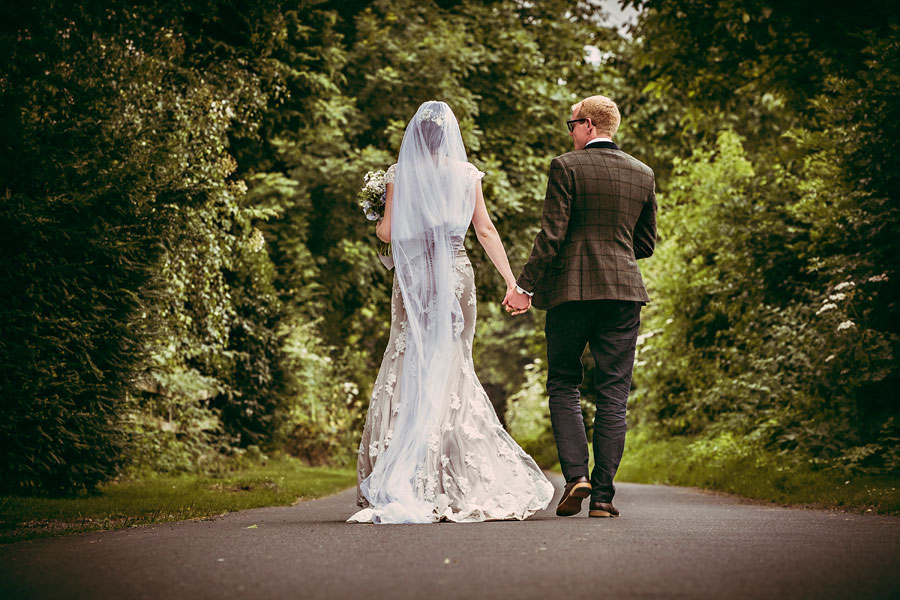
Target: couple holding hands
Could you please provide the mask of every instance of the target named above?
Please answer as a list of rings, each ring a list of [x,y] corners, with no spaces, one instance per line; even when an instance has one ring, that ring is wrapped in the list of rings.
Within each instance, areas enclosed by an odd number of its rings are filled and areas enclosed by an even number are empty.
[[[358,503],[361,508],[349,522],[394,523],[461,522],[526,518],[549,505],[555,490],[537,465],[504,430],[476,374],[472,358],[476,313],[474,277],[463,243],[469,225],[509,287],[502,303],[511,315],[522,314],[532,306],[546,311],[549,410],[565,484],[556,512],[561,517],[580,513],[583,499],[590,497],[589,516],[616,517],[613,480],[624,449],[626,401],[630,387],[641,308],[649,299],[636,260],[652,255],[656,237],[655,175],[649,167],[619,149],[612,140],[621,121],[616,103],[603,96],[591,96],[574,105],[567,125],[575,150],[552,159],[540,229],[529,259],[515,280],[499,235],[487,212],[481,186],[482,173],[467,160],[457,120],[446,103],[433,101],[422,104],[406,128],[397,163],[386,171],[386,211],[375,232],[391,245],[395,271],[391,308],[391,333],[369,406],[358,457]],[[597,408],[593,430],[594,468],[589,471],[589,454],[578,389],[583,379],[582,355],[588,346],[594,358]]]

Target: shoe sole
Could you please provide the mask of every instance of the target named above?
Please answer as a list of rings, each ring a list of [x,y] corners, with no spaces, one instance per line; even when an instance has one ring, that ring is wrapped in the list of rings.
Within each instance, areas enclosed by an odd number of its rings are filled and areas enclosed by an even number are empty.
[[[557,516],[572,516],[578,514],[581,510],[581,502],[591,494],[591,485],[586,482],[581,482],[572,487],[568,495],[559,504],[556,510]]]
[[[611,513],[607,511],[601,510],[589,510],[589,517],[610,518],[618,518],[619,515]]]

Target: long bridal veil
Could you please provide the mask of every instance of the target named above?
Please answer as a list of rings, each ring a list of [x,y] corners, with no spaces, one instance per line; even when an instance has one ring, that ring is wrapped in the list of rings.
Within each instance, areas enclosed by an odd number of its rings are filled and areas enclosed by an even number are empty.
[[[422,104],[406,128],[399,155],[394,182],[391,229],[393,260],[407,318],[405,361],[394,392],[397,411],[391,444],[379,457],[371,473],[360,485],[360,489],[373,508],[375,522],[410,523],[433,521],[434,503],[425,502],[416,492],[416,476],[424,467],[430,434],[440,426],[439,420],[449,399],[452,374],[446,367],[460,347],[460,335],[463,329],[463,313],[455,293],[454,260],[471,220],[475,200],[464,147],[456,118],[447,103],[433,101]]]

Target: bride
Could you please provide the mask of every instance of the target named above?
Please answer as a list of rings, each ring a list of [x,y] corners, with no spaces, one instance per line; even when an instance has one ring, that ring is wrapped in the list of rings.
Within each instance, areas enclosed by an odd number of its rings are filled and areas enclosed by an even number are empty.
[[[487,212],[481,188],[482,172],[468,162],[456,117],[445,102],[423,102],[406,128],[397,163],[386,171],[386,214],[376,229],[379,239],[391,242],[395,271],[391,309],[391,333],[369,406],[358,457],[358,503],[362,508],[348,522],[396,523],[459,522],[525,518],[548,506],[554,489],[536,464],[503,429],[475,372],[471,354],[477,312],[473,271],[462,244],[471,221],[486,253],[510,287],[516,286],[503,245]]]

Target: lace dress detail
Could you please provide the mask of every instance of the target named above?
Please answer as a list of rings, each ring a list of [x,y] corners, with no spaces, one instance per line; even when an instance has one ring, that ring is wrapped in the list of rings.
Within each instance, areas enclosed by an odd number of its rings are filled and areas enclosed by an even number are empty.
[[[467,174],[469,175],[470,183],[480,180],[484,177],[485,173],[470,163],[466,163]],[[394,163],[389,167],[385,173],[385,183],[393,183],[396,176],[397,163]]]
[[[457,324],[459,337],[453,360],[446,367],[453,378],[449,394],[440,410],[442,414],[435,427],[427,436],[426,460],[414,477],[416,496],[432,506],[432,521],[472,522],[490,520],[524,519],[547,507],[554,493],[553,487],[531,457],[527,455],[503,428],[474,370],[472,350],[476,318],[476,297],[473,269],[460,239],[456,248],[455,277],[457,298],[463,311],[463,320]],[[399,284],[394,280],[391,308],[391,333],[380,370],[375,382],[358,455],[358,482],[368,477],[382,452],[391,445],[393,433],[392,422],[400,409],[394,403],[395,387],[403,368],[406,346],[406,316]],[[375,514],[358,486],[358,505],[364,508],[349,518],[348,522],[372,522]],[[484,175],[473,166],[470,170],[474,182]],[[393,166],[387,172],[393,174]]]

